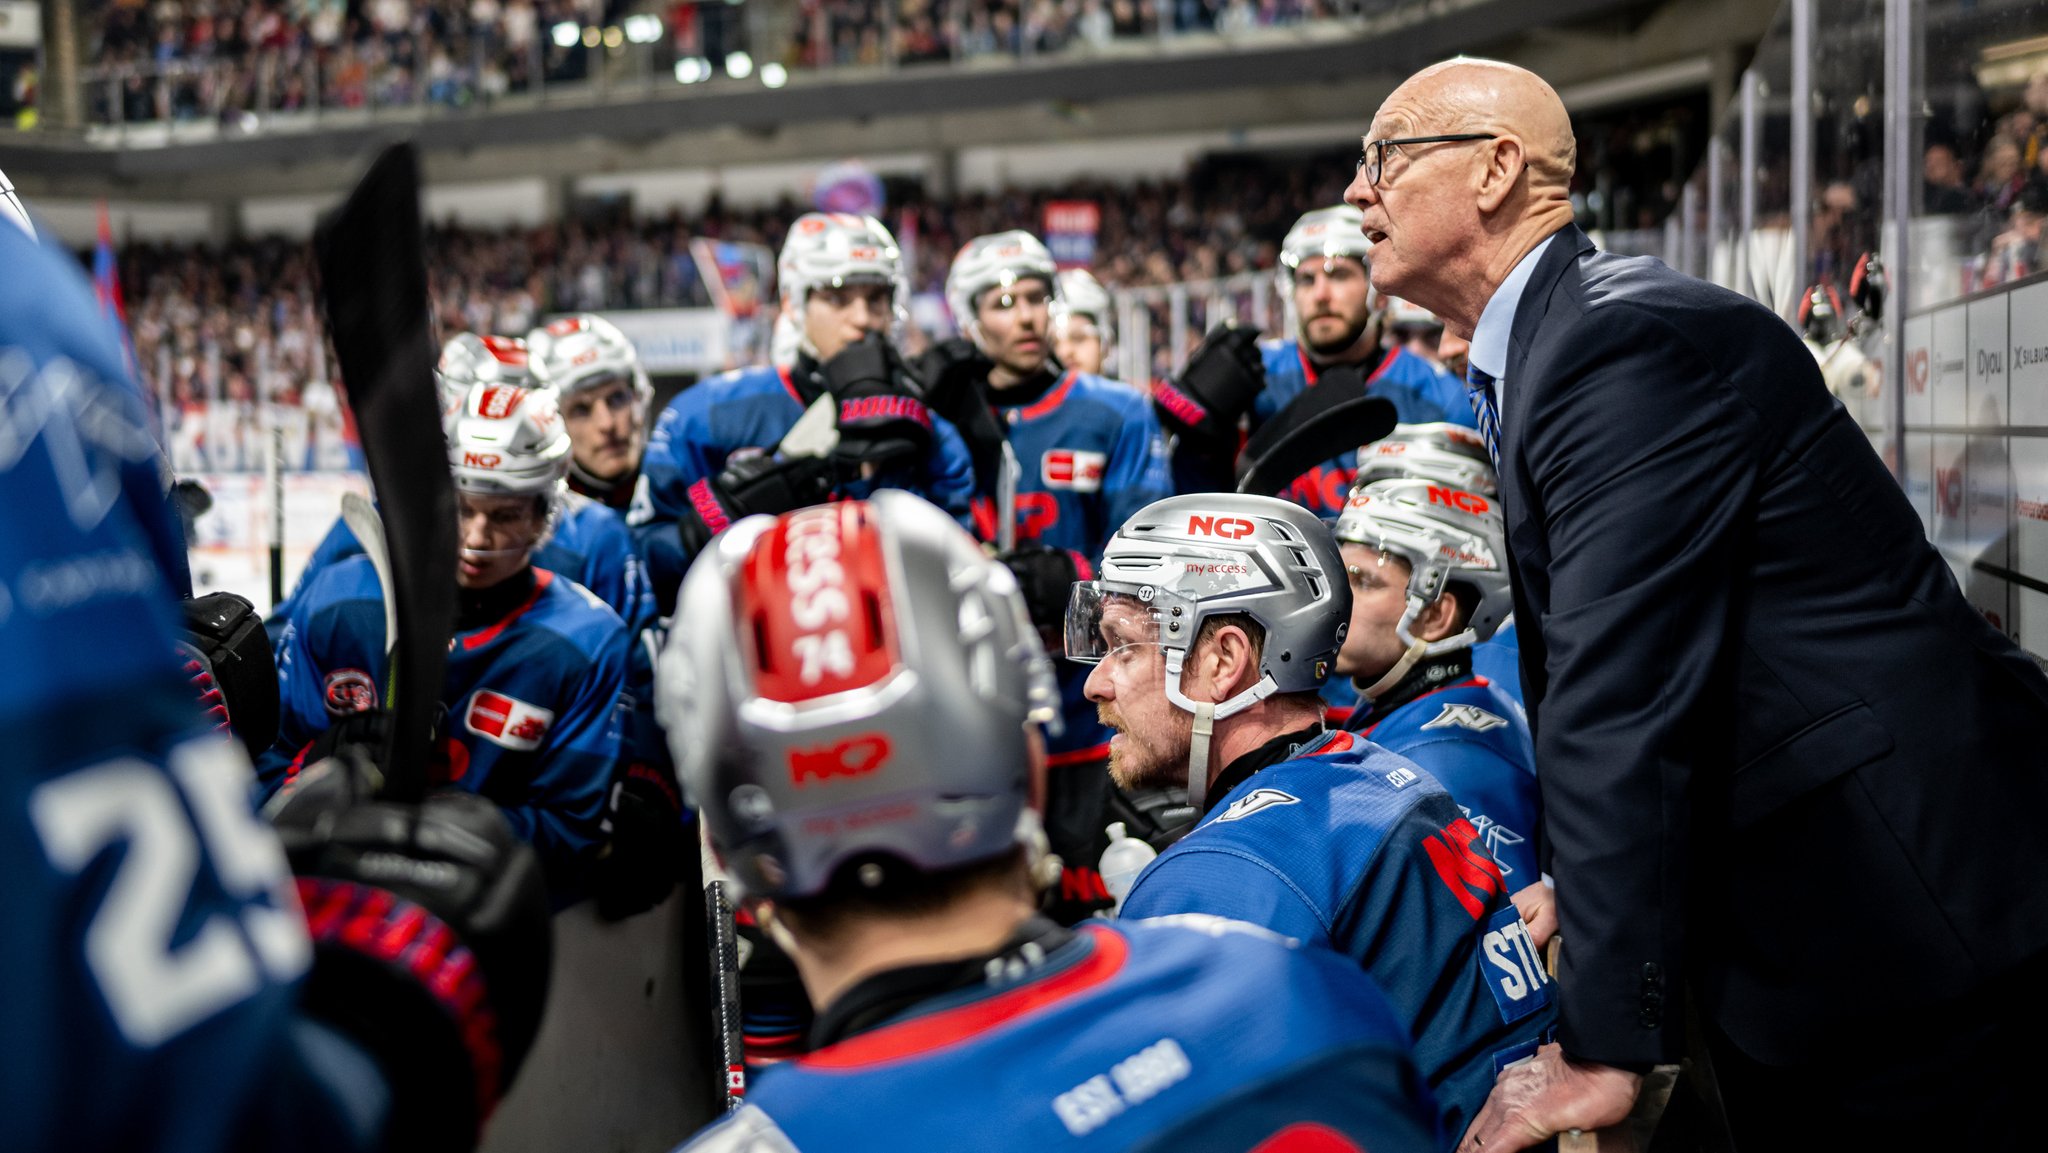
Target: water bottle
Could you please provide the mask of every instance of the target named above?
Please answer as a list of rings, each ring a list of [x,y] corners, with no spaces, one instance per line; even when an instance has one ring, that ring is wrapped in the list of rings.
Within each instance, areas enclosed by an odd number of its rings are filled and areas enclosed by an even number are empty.
[[[1108,825],[1106,831],[1111,841],[1101,857],[1099,871],[1106,889],[1115,903],[1110,916],[1119,914],[1123,903],[1141,871],[1159,854],[1147,842],[1129,836],[1124,822],[1115,822]]]

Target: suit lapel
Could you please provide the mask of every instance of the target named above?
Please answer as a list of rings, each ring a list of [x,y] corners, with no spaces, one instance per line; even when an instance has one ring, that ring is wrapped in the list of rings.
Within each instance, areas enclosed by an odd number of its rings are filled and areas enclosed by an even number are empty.
[[[1508,457],[1507,445],[1517,441],[1530,390],[1522,385],[1522,371],[1549,307],[1553,291],[1558,281],[1582,254],[1596,248],[1588,236],[1574,224],[1567,224],[1542,256],[1526,284],[1515,315],[1504,375],[1502,422],[1503,426],[1503,457]]]

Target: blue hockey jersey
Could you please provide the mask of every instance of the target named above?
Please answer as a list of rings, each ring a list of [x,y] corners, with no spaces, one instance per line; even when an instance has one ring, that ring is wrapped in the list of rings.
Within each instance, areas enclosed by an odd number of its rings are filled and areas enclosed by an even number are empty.
[[[504,811],[514,831],[538,850],[558,894],[597,843],[613,769],[620,756],[627,637],[617,614],[581,587],[534,568],[530,593],[508,615],[492,624],[456,633],[450,647],[442,697],[447,783],[490,798]],[[336,718],[373,703],[387,676],[381,592],[368,557],[353,557],[316,576],[277,648],[282,706],[279,740],[258,762],[258,776],[271,793],[297,772],[306,746]]]
[[[1138,510],[1173,493],[1164,439],[1148,397],[1129,385],[1070,370],[1049,390],[1031,403],[995,406],[1022,471],[1017,487],[1016,540],[1071,551],[1095,565],[1109,538]],[[1064,732],[1048,744],[1055,765],[1106,758],[1109,733],[1083,692],[1088,668],[1060,661]],[[998,540],[998,513],[987,494],[976,497],[974,513],[977,534],[988,543]],[[987,394],[1000,403],[1003,393],[993,389]]]
[[[676,591],[689,563],[672,526],[691,505],[688,490],[694,483],[715,477],[734,454],[749,450],[772,451],[801,417],[807,405],[791,368],[758,366],[732,371],[686,388],[671,401],[658,419],[643,458],[640,480],[629,516],[657,598],[658,611],[664,616],[671,612]],[[911,474],[841,485],[838,495],[858,499],[879,487],[900,487],[916,493],[967,523],[974,486],[971,458],[958,431],[942,417],[931,416],[936,450]]]
[[[1401,349],[1388,350],[1367,380],[1368,393],[1393,401],[1401,423],[1451,422],[1471,427],[1475,422],[1462,384],[1444,370]],[[1252,415],[1253,429],[1282,411],[1300,393],[1316,384],[1321,374],[1295,339],[1262,342],[1260,346],[1266,370],[1266,387],[1255,400]],[[1347,452],[1306,472],[1279,495],[1293,501],[1329,520],[1340,514],[1356,474],[1355,454]]]
[[[1347,727],[1386,749],[1416,762],[1448,790],[1497,862],[1510,894],[1540,879],[1535,843],[1540,807],[1534,764],[1533,741],[1525,715],[1513,699],[1483,676],[1471,675],[1385,711],[1359,709]]]
[[[1525,707],[1522,686],[1518,640],[1513,619],[1509,617],[1495,632],[1491,638],[1474,646],[1474,670],[1484,676],[1520,707]]]
[[[1160,855],[1138,878],[1121,911],[1127,920],[1194,912],[1244,920],[1353,958],[1384,991],[1414,1038],[1417,1064],[1437,1096],[1444,1133],[1455,1141],[1483,1104],[1501,1066],[1534,1052],[1556,1019],[1547,975],[1497,867],[1447,791],[1413,763],[1344,731],[1321,734],[1289,759],[1256,772],[1220,799],[1192,832]]]
[[[533,565],[569,578],[593,592],[621,617],[633,637],[654,623],[653,596],[632,537],[617,512],[581,494],[568,493],[549,539],[532,556]],[[274,642],[315,578],[338,561],[364,554],[362,545],[345,521],[338,517],[316,547],[285,600],[273,609],[268,622]]]
[[[987,981],[928,999],[864,1032],[762,1073],[743,1108],[684,1147],[692,1153],[862,1153],[971,1148],[983,1153],[1039,1153],[1044,1150],[1245,1153],[1257,1150],[1399,1153],[1436,1148],[1432,1106],[1407,1054],[1406,1034],[1383,998],[1353,967],[1323,952],[1293,949],[1247,926],[1201,918],[1186,923],[1112,927],[1091,923],[1020,973],[999,965]]]
[[[295,1013],[296,984],[311,952],[279,845],[252,809],[248,766],[237,745],[211,734],[173,652],[179,621],[169,586],[184,546],[165,494],[149,419],[119,347],[72,255],[0,223],[0,576],[0,736],[0,940],[0,1144],[13,1153],[170,1153],[367,1147],[386,1095],[381,1076],[359,1048]]]

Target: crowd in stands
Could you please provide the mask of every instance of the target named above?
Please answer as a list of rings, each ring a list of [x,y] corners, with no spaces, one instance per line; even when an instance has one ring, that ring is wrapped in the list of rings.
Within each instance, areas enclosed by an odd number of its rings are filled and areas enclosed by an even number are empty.
[[[1995,121],[1976,153],[1975,165],[1966,162],[1970,142],[1932,139],[1923,152],[1921,214],[1954,218],[1962,230],[1956,238],[1960,251],[1973,254],[1963,262],[1961,292],[1979,291],[2048,269],[2048,247],[2043,244],[2043,227],[2048,221],[2048,71],[2032,77],[2020,106]]]
[[[944,202],[914,195],[886,216],[908,243],[915,262],[914,293],[935,300],[954,252],[971,236],[1021,225],[1037,228],[1048,199],[1092,199],[1102,206],[1095,272],[1111,285],[1135,286],[1215,277],[1273,266],[1277,243],[1304,204],[1335,203],[1349,171],[1343,157],[1325,155],[1288,161],[1211,159],[1182,180],[1121,186],[1085,182],[1050,190],[965,195]],[[309,383],[328,381],[333,363],[324,346],[308,244],[255,238],[227,246],[131,244],[120,250],[119,265],[138,364],[173,420],[209,402],[301,404]],[[430,229],[428,263],[440,331],[525,332],[547,314],[570,311],[708,306],[712,301],[688,244],[695,237],[751,242],[778,251],[786,225],[805,209],[793,203],[740,211],[713,200],[701,214],[637,219],[623,213],[532,228],[480,229],[443,226]]]
[[[556,25],[615,30],[627,15],[650,12],[663,18],[664,43],[629,63],[635,75],[665,70],[685,54],[721,62],[729,51],[748,47],[744,16],[727,4],[677,0],[115,0],[103,0],[86,23],[97,37],[87,50],[87,109],[97,124],[237,118],[246,114],[430,104],[461,108],[532,90],[538,84],[574,83],[592,77],[611,48],[586,44],[580,34],[565,46],[552,36]],[[761,58],[812,68],[955,60],[994,54],[1027,55],[1159,35],[1162,19],[1171,32],[1234,31],[1386,9],[1414,0],[801,0],[785,44],[754,49]]]
[[[110,0],[88,24],[99,37],[89,49],[87,103],[95,122],[178,120],[324,108],[347,109],[422,102],[458,107],[529,89],[537,82],[571,82],[588,76],[594,52],[580,41],[560,46],[548,33],[557,24],[602,25],[624,14],[625,0],[154,0]]]

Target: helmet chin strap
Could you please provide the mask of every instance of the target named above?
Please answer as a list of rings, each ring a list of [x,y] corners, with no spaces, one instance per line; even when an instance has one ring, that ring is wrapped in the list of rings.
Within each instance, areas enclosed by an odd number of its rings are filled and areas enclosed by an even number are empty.
[[[1411,595],[1407,600],[1405,613],[1396,627],[1397,637],[1407,645],[1403,655],[1383,676],[1361,692],[1369,699],[1376,699],[1397,686],[1420,660],[1440,655],[1473,645],[1477,639],[1476,631],[1469,627],[1458,634],[1433,642],[1419,640],[1411,632],[1412,624],[1426,605],[1420,598]]]
[[[1064,866],[1062,858],[1052,852],[1040,815],[1027,805],[1019,814],[1016,831],[1016,841],[1024,847],[1028,876],[1035,892],[1044,893],[1059,884]]]
[[[1194,715],[1188,766],[1188,798],[1198,813],[1205,808],[1207,799],[1210,752],[1215,722],[1244,711],[1277,692],[1277,684],[1270,675],[1265,675],[1253,686],[1220,703],[1192,700],[1183,693],[1181,685],[1186,649],[1165,648],[1165,693],[1171,704]]]

